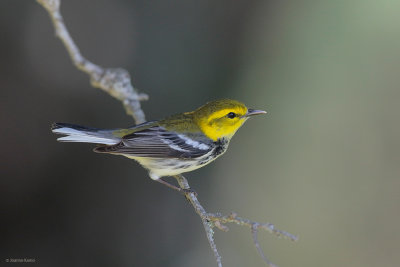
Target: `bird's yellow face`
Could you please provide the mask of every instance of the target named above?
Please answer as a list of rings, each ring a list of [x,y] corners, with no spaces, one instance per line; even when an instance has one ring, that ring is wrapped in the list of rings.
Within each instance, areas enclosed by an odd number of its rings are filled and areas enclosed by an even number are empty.
[[[226,138],[230,139],[249,117],[253,115],[267,113],[264,111],[248,109],[245,105],[237,101],[225,99],[211,102],[208,103],[193,112],[195,121],[204,134],[211,139],[215,141],[221,138]]]

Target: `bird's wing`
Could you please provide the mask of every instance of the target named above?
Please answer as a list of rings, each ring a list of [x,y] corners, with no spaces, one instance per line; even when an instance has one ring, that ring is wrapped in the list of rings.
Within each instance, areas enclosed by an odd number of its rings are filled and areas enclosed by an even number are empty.
[[[100,152],[129,155],[135,157],[146,157],[169,158],[187,158],[187,159],[199,157],[209,152],[212,148],[212,141],[203,136],[201,133],[197,134],[179,134],[175,132],[168,131],[161,126],[152,126],[127,135],[123,136],[121,142],[115,145],[109,146],[102,146],[95,149],[96,152]]]

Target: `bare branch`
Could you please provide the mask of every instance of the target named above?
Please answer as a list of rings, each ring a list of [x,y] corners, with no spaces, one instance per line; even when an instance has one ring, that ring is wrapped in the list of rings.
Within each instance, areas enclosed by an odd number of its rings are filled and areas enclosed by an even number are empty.
[[[258,237],[257,236],[258,232],[258,228],[255,223],[251,229],[252,233],[253,241],[256,248],[263,260],[271,267],[278,267],[270,261],[265,255],[258,241]]]
[[[274,225],[270,223],[261,223],[252,221],[248,219],[239,217],[236,213],[233,212],[228,216],[217,213],[207,213],[198,200],[196,194],[192,193],[186,193],[186,197],[192,205],[199,216],[202,220],[210,245],[213,251],[219,267],[221,263],[221,258],[218,252],[214,241],[212,228],[215,227],[225,232],[229,230],[229,228],[223,224],[230,223],[234,223],[238,225],[245,226],[249,227],[252,231],[253,241],[258,252],[265,262],[271,267],[278,267],[269,261],[262,250],[260,245],[258,241],[257,234],[259,229],[263,229],[280,237],[294,241],[298,241],[298,237],[287,232],[276,229]],[[186,178],[182,175],[178,175],[174,177],[176,178],[180,187],[186,189],[190,189],[189,183]]]
[[[222,262],[213,237],[214,233],[213,228],[214,224],[209,220],[208,215],[208,214],[199,202],[195,193],[191,192],[192,193],[185,193],[186,197],[190,203],[191,203],[194,208],[196,212],[200,217],[202,221],[206,234],[208,240],[211,248],[212,248],[218,267],[222,267]],[[183,175],[176,175],[175,177],[177,180],[181,188],[186,189],[191,189],[187,180]]]
[[[128,114],[134,117],[135,121],[137,124],[145,122],[145,115],[141,108],[140,101],[149,99],[146,94],[138,94],[131,83],[130,75],[126,70],[118,68],[109,68],[105,69],[91,62],[82,56],[77,46],[70,35],[64,23],[60,10],[60,0],[37,0],[48,12],[52,20],[56,35],[63,43],[69,54],[71,59],[76,67],[89,75],[92,86],[103,90],[122,102]]]
[[[103,68],[91,62],[82,56],[78,48],[71,37],[63,21],[60,11],[60,0],[37,0],[48,12],[52,20],[57,37],[61,39],[76,67],[90,76],[92,86],[101,89],[122,102],[128,114],[134,117],[137,124],[145,122],[145,116],[140,105],[140,101],[149,99],[146,94],[141,94],[136,91],[131,83],[130,76],[126,70],[118,68]],[[201,219],[204,227],[209,244],[214,254],[218,267],[222,267],[221,257],[218,252],[214,239],[214,233],[213,228],[216,227],[224,232],[229,230],[225,223],[234,223],[242,226],[246,226],[251,229],[254,243],[259,253],[265,262],[271,267],[277,267],[267,259],[262,250],[257,238],[258,229],[263,229],[272,233],[277,236],[292,240],[297,242],[297,237],[289,233],[276,229],[273,224],[254,222],[244,218],[238,217],[236,213],[232,213],[228,216],[217,213],[208,213],[199,202],[196,195],[193,191],[187,190],[185,195]],[[182,189],[190,189],[189,183],[183,175],[175,176],[179,185]]]
[[[276,229],[274,225],[270,223],[261,223],[252,221],[248,219],[239,217],[236,213],[232,212],[231,214],[227,216],[216,213],[208,213],[208,217],[210,221],[214,222],[218,222],[223,224],[228,223],[234,223],[238,225],[245,226],[246,226],[252,229],[254,228],[258,229],[262,229],[267,231],[277,236],[277,237],[281,237],[293,241],[297,241],[298,237],[287,232],[277,229]]]

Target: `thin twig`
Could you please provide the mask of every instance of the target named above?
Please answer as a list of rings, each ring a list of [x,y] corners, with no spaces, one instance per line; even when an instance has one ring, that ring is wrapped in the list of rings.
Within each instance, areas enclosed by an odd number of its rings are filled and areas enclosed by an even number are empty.
[[[274,225],[270,223],[261,223],[252,221],[248,219],[239,217],[236,213],[233,212],[229,215],[223,215],[216,213],[207,213],[208,219],[213,222],[218,222],[223,224],[228,223],[234,223],[238,225],[245,226],[249,227],[251,229],[256,228],[265,230],[277,236],[278,237],[284,238],[293,241],[298,241],[298,237],[294,235],[284,231],[277,229],[276,229]]]
[[[60,0],[37,0],[48,12],[52,20],[56,35],[63,43],[69,54],[71,59],[76,67],[90,76],[92,86],[101,89],[122,102],[128,114],[134,117],[135,121],[137,124],[145,122],[145,115],[141,108],[140,101],[149,99],[147,95],[137,93],[132,84],[129,73],[125,70],[121,68],[103,68],[91,62],[82,56],[77,46],[70,35],[64,23],[63,18],[60,12]]]
[[[132,116],[137,124],[145,122],[145,115],[140,105],[140,101],[149,99],[146,94],[138,93],[134,88],[131,82],[129,73],[126,70],[118,68],[103,68],[91,62],[82,56],[77,46],[71,37],[63,21],[60,11],[60,0],[37,0],[48,12],[52,20],[56,35],[63,43],[76,67],[90,76],[92,86],[101,89],[122,102],[128,114]],[[259,223],[244,218],[238,217],[236,213],[232,213],[228,216],[217,213],[208,213],[200,203],[195,193],[188,190],[185,195],[201,219],[204,227],[209,244],[213,251],[218,267],[222,267],[221,257],[218,252],[214,239],[214,233],[213,228],[216,227],[223,231],[228,231],[228,227],[224,224],[229,223],[233,223],[251,228],[254,243],[259,253],[266,263],[271,267],[277,267],[267,259],[262,250],[257,238],[258,229],[263,229],[276,235],[293,241],[297,241],[297,237],[289,233],[276,229],[273,224],[267,223]],[[187,180],[183,175],[177,175],[176,178],[181,189],[191,189]]]
[[[188,193],[187,192],[186,197],[192,205],[194,208],[196,212],[200,217],[202,221],[206,234],[208,240],[211,248],[213,251],[218,267],[222,267],[222,262],[213,237],[214,233],[213,229],[212,229],[214,225],[210,220],[208,216],[208,214],[198,200],[196,194],[194,193]],[[190,189],[190,186],[186,178],[182,175],[177,175],[174,177],[178,180],[177,181],[181,188],[186,189]]]
[[[221,266],[221,258],[219,254],[214,241],[212,228],[216,227],[224,232],[230,230],[223,224],[230,223],[234,223],[238,225],[249,227],[252,231],[253,241],[258,252],[265,262],[271,267],[277,267],[267,258],[262,250],[257,237],[258,230],[261,229],[268,231],[277,236],[294,241],[298,241],[298,237],[287,232],[276,229],[274,225],[270,223],[261,223],[252,221],[248,219],[239,217],[236,213],[233,212],[229,215],[222,215],[218,213],[210,213],[206,212],[194,193],[187,193],[186,197],[192,205],[199,216],[202,219],[208,240],[215,256],[218,266]],[[181,188],[190,189],[187,179],[182,175],[177,175],[176,178]]]
[[[254,224],[251,230],[254,244],[257,250],[262,258],[266,263],[268,265],[271,267],[278,267],[270,261],[265,255],[258,241],[258,237],[257,236],[258,232],[258,228],[256,224]]]

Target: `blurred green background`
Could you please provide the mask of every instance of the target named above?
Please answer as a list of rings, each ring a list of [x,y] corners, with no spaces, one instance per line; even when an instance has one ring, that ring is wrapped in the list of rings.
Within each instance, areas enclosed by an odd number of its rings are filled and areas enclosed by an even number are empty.
[[[400,107],[400,2],[387,0],[325,1],[267,1],[251,0],[177,1],[70,0],[62,2],[62,12],[69,30],[85,56],[96,63],[109,67],[124,67],[132,74],[134,85],[151,97],[143,106],[148,119],[157,119],[169,114],[191,110],[210,100],[225,97],[244,101],[249,107],[268,110],[267,116],[251,119],[235,136],[227,153],[216,162],[187,176],[207,210],[227,213],[234,211],[244,217],[271,224],[300,236],[298,243],[281,240],[268,233],[259,233],[259,240],[268,257],[279,266],[400,266],[400,182]],[[0,87],[1,156],[0,183],[0,266],[8,258],[34,258],[38,266],[216,266],[200,221],[183,196],[150,180],[145,171],[134,162],[125,158],[91,153],[92,145],[57,143],[49,129],[52,122],[59,121],[106,128],[131,126],[134,122],[125,113],[120,103],[99,90],[91,88],[87,77],[75,69],[60,41],[56,39],[47,13],[34,1],[3,0],[0,5]],[[232,225],[228,233],[216,232],[216,240],[225,266],[264,266],[253,245],[249,229]]]

